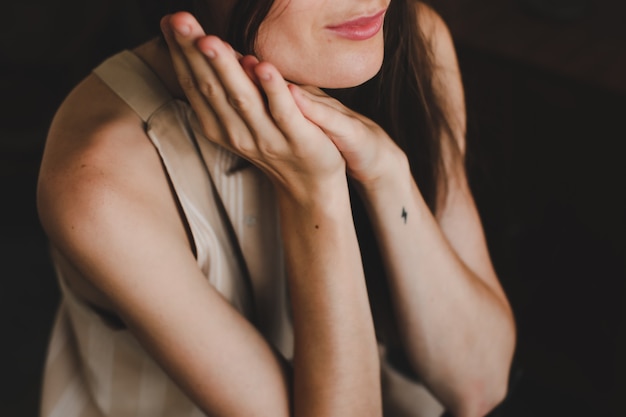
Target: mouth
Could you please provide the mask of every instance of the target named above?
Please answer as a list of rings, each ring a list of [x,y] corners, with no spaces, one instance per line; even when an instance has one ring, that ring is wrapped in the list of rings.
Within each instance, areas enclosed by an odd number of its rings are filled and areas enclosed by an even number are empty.
[[[345,38],[352,40],[365,40],[373,37],[381,30],[384,21],[385,9],[373,15],[362,17],[348,21],[335,25],[326,26],[327,29],[339,36]]]

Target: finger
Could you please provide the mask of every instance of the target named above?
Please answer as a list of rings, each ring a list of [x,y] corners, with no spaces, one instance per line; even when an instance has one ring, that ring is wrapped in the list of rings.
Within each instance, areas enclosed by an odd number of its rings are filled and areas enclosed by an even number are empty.
[[[199,94],[210,100],[214,96],[224,95],[219,81],[204,55],[198,50],[196,43],[206,35],[193,16],[185,12],[181,12],[170,17],[171,36],[166,36],[174,64],[181,86],[185,92],[195,96]]]
[[[250,136],[245,124],[229,104],[227,97],[220,80],[209,63],[206,56],[198,49],[197,43],[206,37],[203,30],[193,16],[186,12],[182,12],[171,16],[167,26],[174,30],[164,31],[172,57],[172,61],[182,88],[201,122],[205,135],[222,146],[232,149],[231,137],[236,137],[241,141]],[[230,47],[219,41],[232,59],[236,59],[236,53]]]
[[[271,128],[272,124],[266,113],[264,100],[259,90],[240,63],[230,52],[227,46],[223,44],[219,38],[212,36],[208,36],[199,40],[197,45],[200,51],[207,57],[212,70],[221,83],[228,103],[243,120],[252,132],[261,131]],[[246,58],[243,63],[249,61],[255,58]]]
[[[294,102],[305,117],[328,132],[340,133],[341,127],[336,126],[344,123],[344,115],[329,105],[327,101],[321,100],[317,98],[300,86],[294,85],[289,85],[289,90]]]
[[[259,61],[256,57],[249,55],[239,58],[240,64],[248,76],[254,83],[258,88],[262,88],[260,82],[255,72],[254,73],[254,68],[258,65]]]
[[[308,129],[314,127],[305,118],[298,108],[289,89],[289,85],[275,67],[268,63],[264,62],[257,65],[254,69],[254,71],[267,97],[269,111],[274,121],[279,128],[287,137],[292,139],[303,135],[303,127]]]
[[[172,61],[179,83],[202,125],[205,129],[205,133],[214,140],[219,140],[219,134],[209,135],[208,128],[217,125],[217,119],[215,114],[207,104],[204,98],[196,86],[192,71],[174,32],[173,27],[174,23],[177,25],[178,35],[183,37],[192,36],[191,27],[184,21],[181,22],[180,16],[172,23],[172,15],[167,15],[161,21],[161,28],[169,50]],[[202,32],[197,32],[196,36],[204,33]]]
[[[192,16],[187,13],[178,13],[164,17],[161,22],[161,28],[165,38],[179,82],[185,93],[195,97],[199,92],[196,87],[189,60],[187,56],[192,48],[194,40],[205,34],[198,25],[192,25],[195,20]],[[186,47],[187,50],[182,49]]]
[[[311,96],[325,97],[329,97],[324,91],[317,87],[312,86],[308,85],[302,85],[298,87],[303,91],[303,92],[308,94]]]
[[[295,103],[304,117],[319,127],[335,144],[340,151],[347,151],[354,145],[354,139],[359,137],[358,130],[361,123],[349,114],[343,106],[339,109],[335,108],[337,102],[333,99],[323,99],[319,96],[310,94],[301,87],[294,85],[290,85],[289,89]]]
[[[330,96],[318,87],[310,86],[298,86],[300,93],[310,100],[316,102],[322,103],[331,107],[345,114],[351,113],[352,111],[348,109],[338,100]]]

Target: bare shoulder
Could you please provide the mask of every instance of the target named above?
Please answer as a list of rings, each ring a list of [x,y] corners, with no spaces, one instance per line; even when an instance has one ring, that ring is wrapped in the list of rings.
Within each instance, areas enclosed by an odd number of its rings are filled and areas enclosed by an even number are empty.
[[[421,31],[424,35],[426,40],[430,45],[437,64],[442,65],[456,65],[456,55],[454,51],[454,47],[453,40],[447,25],[441,16],[430,6],[420,1],[415,1],[416,14],[417,18],[417,24]]]
[[[466,122],[465,99],[461,75],[458,63],[455,46],[449,29],[442,17],[432,8],[422,2],[416,0],[415,5],[417,13],[417,24],[430,47],[433,66],[434,85],[444,105],[449,120],[454,131],[455,137],[463,152],[465,145],[465,134]]]
[[[132,187],[133,180],[125,184],[124,178],[133,178],[130,174],[146,162],[149,142],[142,138],[141,121],[115,94],[94,75],[90,75],[73,90],[62,104],[54,117],[47,139],[40,172],[38,188],[38,201],[41,220],[46,230],[54,236],[59,220],[58,214],[72,211],[72,217],[78,219],[80,214],[89,211],[82,205],[92,203],[103,198],[104,194],[112,191],[123,192],[125,187]]]
[[[426,34],[430,36],[434,35],[434,32],[441,30],[448,30],[443,19],[432,6],[422,1],[414,0],[414,7],[416,8],[418,19],[418,23],[420,27],[424,32]]]
[[[144,131],[142,120],[96,76],[90,75],[71,92],[56,114],[48,135],[39,177],[37,199],[41,222],[52,243],[75,264],[82,264],[85,258],[109,249],[114,252],[110,245],[124,241],[120,233],[126,229],[138,231],[138,218],[167,229],[173,236],[184,235],[177,209],[158,155]]]

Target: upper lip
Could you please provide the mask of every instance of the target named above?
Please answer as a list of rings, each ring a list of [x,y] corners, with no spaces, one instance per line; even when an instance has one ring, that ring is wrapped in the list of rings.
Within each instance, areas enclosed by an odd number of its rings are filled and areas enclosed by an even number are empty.
[[[362,16],[346,21],[336,24],[328,25],[327,28],[334,29],[344,27],[355,27],[364,26],[369,24],[377,19],[386,12],[386,8],[373,14],[369,15]]]

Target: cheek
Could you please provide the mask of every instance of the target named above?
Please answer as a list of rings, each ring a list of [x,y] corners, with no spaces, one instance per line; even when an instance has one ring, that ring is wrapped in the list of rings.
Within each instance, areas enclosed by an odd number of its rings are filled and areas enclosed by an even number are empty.
[[[274,64],[287,80],[299,84],[312,85],[323,88],[346,88],[356,86],[363,83],[373,77],[379,70],[381,66],[384,52],[382,35],[363,42],[358,42],[338,40],[329,41],[329,39],[290,35],[283,33],[272,32],[260,33],[256,51],[259,58]]]

